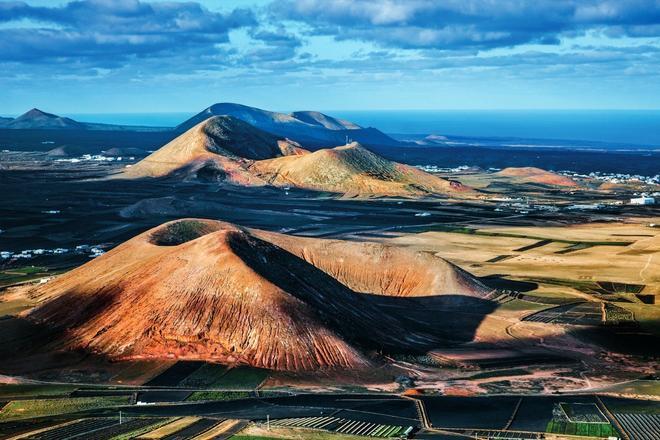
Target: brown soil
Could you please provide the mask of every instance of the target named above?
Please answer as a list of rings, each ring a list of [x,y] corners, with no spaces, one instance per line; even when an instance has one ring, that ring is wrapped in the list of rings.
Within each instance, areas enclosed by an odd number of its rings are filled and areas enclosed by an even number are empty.
[[[532,167],[522,167],[518,168],[512,167],[508,167],[495,174],[499,176],[510,177],[525,182],[529,182],[555,186],[574,187],[579,186],[576,182],[568,177],[563,176],[555,173],[538,168]]]

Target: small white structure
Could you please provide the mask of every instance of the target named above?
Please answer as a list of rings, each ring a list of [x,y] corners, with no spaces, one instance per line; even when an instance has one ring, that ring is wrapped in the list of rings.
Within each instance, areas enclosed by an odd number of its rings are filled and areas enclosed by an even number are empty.
[[[651,205],[655,204],[655,200],[653,197],[645,196],[640,196],[642,197],[635,198],[631,198],[630,200],[630,204],[635,205]]]
[[[91,258],[95,258],[105,253],[102,249],[95,247],[90,249],[91,252],[89,256]]]

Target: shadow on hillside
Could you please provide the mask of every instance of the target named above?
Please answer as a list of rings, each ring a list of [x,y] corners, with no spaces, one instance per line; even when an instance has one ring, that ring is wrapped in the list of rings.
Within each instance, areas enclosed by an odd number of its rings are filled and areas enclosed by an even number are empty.
[[[320,320],[327,323],[348,340],[367,348],[389,353],[423,353],[435,347],[469,342],[473,340],[477,329],[485,317],[496,309],[498,304],[492,301],[474,296],[452,294],[423,297],[396,297],[365,293],[357,293],[305,260],[273,244],[251,236],[236,233],[231,236],[229,243],[235,253],[258,274],[311,307],[318,315]],[[379,267],[368,268],[374,277],[380,277]]]

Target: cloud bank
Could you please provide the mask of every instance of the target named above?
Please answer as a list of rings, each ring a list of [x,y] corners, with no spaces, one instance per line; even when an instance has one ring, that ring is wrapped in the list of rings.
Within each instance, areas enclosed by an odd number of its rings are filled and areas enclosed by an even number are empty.
[[[273,93],[286,87],[293,88],[319,88],[315,97],[327,98],[327,89],[344,89],[345,93],[370,89],[374,95],[398,90],[397,102],[407,99],[402,83],[433,90],[449,83],[465,88],[464,94],[491,83],[494,96],[503,85],[517,92],[531,85],[550,98],[560,84],[567,90],[574,84],[596,85],[614,95],[660,98],[660,0],[276,0],[248,0],[237,7],[218,9],[217,2],[205,1],[92,0],[64,1],[56,6],[40,6],[28,1],[0,1],[0,90],[7,95],[4,100],[28,99],[31,89],[36,96],[49,80],[72,87],[81,81],[93,81],[96,86],[115,91],[127,84],[159,85],[161,91],[179,91],[202,82],[215,90],[251,89]],[[418,105],[410,100],[408,108]],[[639,83],[647,83],[645,91]]]

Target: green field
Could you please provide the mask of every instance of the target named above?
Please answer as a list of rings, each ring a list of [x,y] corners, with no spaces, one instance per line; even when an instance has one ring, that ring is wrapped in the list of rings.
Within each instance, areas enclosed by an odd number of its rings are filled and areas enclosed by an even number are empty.
[[[47,268],[35,266],[25,266],[23,267],[13,268],[0,271],[0,287],[8,286],[25,281],[34,280],[44,277],[50,277],[58,272],[49,272]]]
[[[193,373],[182,380],[179,384],[179,386],[190,387],[213,387],[215,383],[222,381],[222,377],[228,372],[228,367],[218,364],[207,363],[202,366]]]
[[[229,400],[248,398],[251,397],[251,393],[246,391],[196,391],[191,394],[185,401],[196,401]]]
[[[17,420],[71,413],[90,409],[103,408],[128,404],[128,397],[122,397],[112,396],[110,397],[94,397],[72,398],[45,399],[35,400],[15,400],[10,402],[4,407],[0,413],[0,422]]]
[[[273,430],[273,434],[269,435],[254,434],[238,434],[231,437],[231,440],[280,440],[284,439],[305,440],[357,440],[366,438],[367,437],[362,437],[324,431],[301,430],[282,429],[278,428]]]
[[[503,303],[498,306],[498,310],[503,311],[523,311],[527,310],[534,311],[539,311],[550,307],[550,305],[531,302],[517,299],[513,299],[513,300]]]
[[[581,436],[594,437],[600,437],[619,436],[618,432],[608,423],[578,423],[558,421],[553,420],[548,423],[546,430],[546,432],[550,433]]]
[[[268,376],[268,371],[266,370],[255,368],[241,366],[243,367],[232,368],[216,380],[210,385],[211,388],[241,390],[252,390],[257,388]]]
[[[0,400],[11,400],[16,398],[20,398],[42,396],[47,396],[51,397],[56,396],[66,397],[78,387],[74,385],[24,384],[2,384],[0,387]]]

